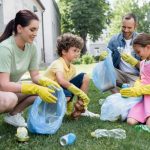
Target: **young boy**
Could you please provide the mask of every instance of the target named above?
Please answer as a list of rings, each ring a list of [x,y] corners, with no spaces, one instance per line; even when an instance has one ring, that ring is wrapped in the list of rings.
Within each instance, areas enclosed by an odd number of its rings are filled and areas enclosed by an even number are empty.
[[[64,90],[65,95],[67,99],[67,114],[72,116],[73,118],[77,118],[82,114],[80,113],[84,112],[88,105],[90,100],[86,94],[88,89],[90,79],[89,78],[85,73],[81,73],[76,76],[76,71],[75,66],[71,63],[79,57],[81,49],[82,49],[84,44],[83,39],[76,35],[74,35],[70,33],[66,33],[57,38],[57,51],[59,56],[60,56],[57,60],[53,61],[51,65],[49,67],[44,74],[44,76],[45,76],[53,80],[53,81],[57,81],[62,87]],[[74,95],[78,96],[78,99],[73,110],[73,104],[72,99]]]

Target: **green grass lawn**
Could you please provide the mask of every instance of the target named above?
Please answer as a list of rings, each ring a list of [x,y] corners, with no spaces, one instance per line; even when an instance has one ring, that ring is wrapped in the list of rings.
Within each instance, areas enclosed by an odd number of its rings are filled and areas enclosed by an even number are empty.
[[[104,122],[99,119],[93,118],[82,117],[78,120],[72,120],[65,116],[61,127],[54,135],[38,135],[29,133],[30,138],[28,142],[26,143],[18,143],[15,137],[16,132],[16,128],[9,125],[3,122],[3,115],[1,115],[0,118],[0,150],[31,150],[29,149],[36,150],[71,150],[149,150],[150,148],[150,133],[136,131],[134,127],[129,126],[124,122],[116,121],[118,122]],[[96,129],[113,129],[116,128],[121,128],[125,130],[126,130],[126,135],[127,135],[126,139],[122,140],[118,140],[113,138],[95,138],[91,137],[90,133]],[[89,106],[89,110],[96,113],[100,113],[100,106],[98,102],[99,99],[104,98],[111,93],[107,92],[108,93],[101,93],[96,89],[91,80],[88,94],[89,98],[90,96],[91,102]],[[59,141],[60,137],[71,132],[75,134],[76,134],[77,138],[76,143],[70,146],[62,147],[59,143]],[[78,72],[80,72],[79,70],[85,71],[86,73],[86,68],[89,74],[91,70],[93,65],[85,65],[83,66],[78,66]]]

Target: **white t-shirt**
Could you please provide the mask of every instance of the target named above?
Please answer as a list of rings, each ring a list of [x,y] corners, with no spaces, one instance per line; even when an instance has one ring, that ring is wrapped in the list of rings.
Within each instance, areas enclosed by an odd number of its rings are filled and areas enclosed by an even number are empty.
[[[130,64],[126,62],[121,58],[121,61],[119,65],[121,71],[122,71],[126,73],[137,75],[139,71],[134,67],[130,65]],[[129,40],[125,40],[126,44],[125,47],[122,52],[125,53],[129,54],[130,56],[131,54],[131,53],[133,50],[132,46],[130,45],[131,41],[131,39]]]

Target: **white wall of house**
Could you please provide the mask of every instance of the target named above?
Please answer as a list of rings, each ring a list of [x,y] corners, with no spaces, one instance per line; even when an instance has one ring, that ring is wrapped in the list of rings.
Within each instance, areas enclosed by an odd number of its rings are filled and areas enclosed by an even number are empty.
[[[99,38],[97,41],[93,42],[92,40],[88,39],[87,42],[86,47],[87,45],[87,52],[92,55],[95,56],[99,56],[101,51],[105,50],[107,46],[105,42],[104,42],[102,38]]]
[[[45,61],[46,63],[50,63],[55,59],[57,58],[56,47],[56,41],[57,37],[60,33],[60,17],[59,10],[57,8],[56,2],[53,0],[42,0],[42,2],[45,8],[45,12],[43,13],[44,19],[44,37],[45,53]]]

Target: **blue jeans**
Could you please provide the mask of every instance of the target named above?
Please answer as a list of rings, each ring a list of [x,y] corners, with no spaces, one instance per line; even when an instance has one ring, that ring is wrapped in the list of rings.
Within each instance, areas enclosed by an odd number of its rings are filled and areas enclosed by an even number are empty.
[[[75,85],[76,87],[81,88],[83,80],[83,78],[85,73],[81,73],[79,74],[69,81],[71,83]],[[71,97],[72,98],[74,96],[71,92],[66,89],[67,88],[62,87],[65,95],[67,97]]]

